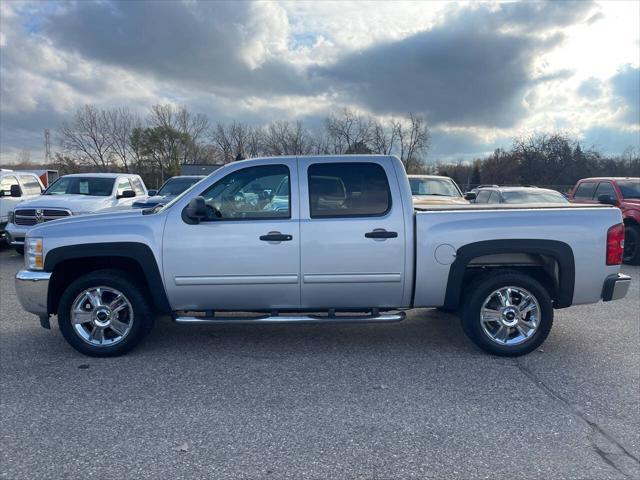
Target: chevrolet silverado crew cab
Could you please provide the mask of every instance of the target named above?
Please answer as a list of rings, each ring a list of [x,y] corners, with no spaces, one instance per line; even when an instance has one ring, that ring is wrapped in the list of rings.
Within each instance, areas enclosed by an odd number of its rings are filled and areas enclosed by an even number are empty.
[[[386,322],[402,321],[408,308],[436,307],[459,312],[465,332],[479,347],[493,354],[511,356],[529,353],[544,341],[552,326],[554,309],[622,298],[628,290],[630,278],[619,273],[623,250],[624,229],[619,208],[600,205],[518,205],[508,206],[441,205],[414,209],[410,185],[401,162],[394,156],[268,157],[235,162],[222,167],[167,204],[145,210],[70,217],[34,227],[26,234],[25,268],[16,275],[17,296],[25,309],[39,316],[42,325],[48,329],[53,314],[65,339],[77,350],[91,356],[121,355],[136,345],[152,327],[156,314],[171,315],[177,324],[228,324]]]
[[[37,198],[19,203],[10,217],[7,229],[11,244],[19,253],[23,253],[24,239],[28,231],[37,224],[74,215],[80,215],[97,212],[101,210],[130,207],[136,199],[147,197],[147,191],[143,181],[138,175],[130,174],[106,173],[92,173],[90,174],[72,174],[61,177],[45,190],[43,194]]]

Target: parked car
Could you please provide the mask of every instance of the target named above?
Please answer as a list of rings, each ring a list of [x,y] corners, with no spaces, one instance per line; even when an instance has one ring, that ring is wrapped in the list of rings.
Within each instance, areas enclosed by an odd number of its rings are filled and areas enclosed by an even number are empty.
[[[170,314],[178,324],[229,324],[391,322],[405,319],[404,309],[423,307],[441,307],[460,311],[465,332],[480,347],[493,354],[508,356],[523,355],[537,348],[549,334],[555,309],[625,297],[631,278],[620,273],[624,235],[620,209],[602,205],[530,206],[508,205],[489,210],[475,209],[462,205],[433,205],[413,210],[411,186],[399,158],[388,156],[277,157],[230,162],[162,208],[65,219],[34,227],[26,236],[25,268],[16,275],[16,293],[25,310],[39,315],[42,326],[49,328],[49,315],[55,315],[64,338],[78,351],[93,356],[121,355],[135,346],[152,327],[155,313]],[[281,184],[287,183],[286,208],[272,211],[270,198]],[[225,316],[227,311],[257,313]]]
[[[570,200],[574,203],[600,203],[614,205],[621,209],[625,228],[625,243],[624,262],[634,265],[640,265],[640,177],[599,177],[579,180],[569,196]]]
[[[475,199],[475,204],[538,204],[542,203],[565,204],[570,203],[565,196],[554,190],[535,187],[503,187],[493,186],[489,187],[478,188]]]
[[[6,229],[10,237],[10,242],[19,253],[23,253],[25,236],[29,230],[38,224],[71,216],[95,213],[103,210],[126,205],[131,206],[135,198],[146,197],[147,191],[143,181],[138,175],[113,173],[92,173],[90,174],[72,174],[61,177],[45,190],[42,195],[30,200],[20,202],[15,208]]]
[[[144,200],[137,200],[132,205],[133,208],[149,208],[154,207],[160,204],[165,204],[182,193],[196,183],[206,176],[198,175],[196,176],[176,176],[169,179],[163,184],[159,190],[148,190],[149,197]]]
[[[18,202],[31,199],[39,196],[44,189],[43,185],[37,175],[33,173],[2,169],[0,172],[0,241],[6,241],[8,236],[5,230],[10,216]]]
[[[463,194],[454,180],[446,176],[424,175],[408,175],[410,185],[414,204],[417,205],[443,204],[469,204],[469,201],[463,198]]]

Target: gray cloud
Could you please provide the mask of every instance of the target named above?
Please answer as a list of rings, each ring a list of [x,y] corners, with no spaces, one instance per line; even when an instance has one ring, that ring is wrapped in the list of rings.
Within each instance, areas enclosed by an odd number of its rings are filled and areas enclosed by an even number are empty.
[[[578,88],[578,94],[584,97],[591,99],[596,99],[602,95],[602,83],[598,78],[592,77],[583,81]]]
[[[521,100],[527,88],[537,82],[564,78],[572,72],[563,71],[536,78],[532,72],[532,63],[541,54],[558,46],[564,37],[557,32],[543,37],[535,35],[551,28],[565,26],[582,18],[591,6],[588,2],[525,3],[503,4],[496,10],[485,7],[463,10],[436,27],[396,42],[382,44],[348,55],[329,67],[317,69],[316,74],[330,83],[347,97],[354,98],[364,106],[380,112],[399,113],[409,111],[426,112],[432,122],[449,122],[461,125],[511,126],[524,114]],[[507,31],[500,31],[506,26],[511,28]]]
[[[163,81],[178,81],[219,93],[240,92],[244,94],[269,93],[304,93],[308,90],[299,79],[299,72],[294,66],[270,54],[256,65],[251,65],[246,56],[259,55],[270,47],[271,28],[285,28],[276,12],[264,5],[247,2],[189,2],[137,0],[139,1],[81,2],[70,4],[64,10],[48,17],[43,26],[43,32],[59,47],[79,53],[86,58],[147,74]]]
[[[640,68],[635,68],[629,65],[627,65],[616,74],[611,80],[613,91],[617,98],[617,103],[624,109],[623,119],[629,123],[636,126],[640,125]]]

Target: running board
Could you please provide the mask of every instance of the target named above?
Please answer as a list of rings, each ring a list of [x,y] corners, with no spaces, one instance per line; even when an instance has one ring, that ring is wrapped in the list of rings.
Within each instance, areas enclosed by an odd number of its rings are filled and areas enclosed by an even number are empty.
[[[279,315],[272,316],[268,315],[256,317],[208,317],[178,316],[174,317],[175,322],[179,324],[190,325],[229,325],[236,324],[240,325],[259,324],[329,324],[376,323],[389,323],[398,322],[404,320],[406,316],[404,312],[389,314],[381,314],[369,316],[327,316],[305,315],[297,315],[293,316]]]

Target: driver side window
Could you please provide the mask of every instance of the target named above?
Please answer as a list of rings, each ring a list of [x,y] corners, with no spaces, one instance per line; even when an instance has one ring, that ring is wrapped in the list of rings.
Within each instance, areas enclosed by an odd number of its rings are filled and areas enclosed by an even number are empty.
[[[288,167],[284,165],[265,165],[245,168],[229,174],[202,193],[207,209],[207,220],[222,219],[240,220],[282,218],[290,218],[289,171]]]

